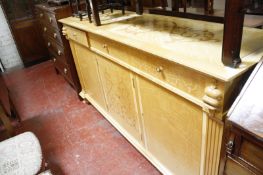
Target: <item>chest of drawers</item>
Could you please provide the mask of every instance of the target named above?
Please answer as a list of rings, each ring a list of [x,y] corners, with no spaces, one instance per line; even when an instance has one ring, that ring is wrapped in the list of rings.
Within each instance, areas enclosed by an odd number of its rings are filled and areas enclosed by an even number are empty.
[[[48,48],[51,57],[54,64],[55,69],[57,73],[61,74],[74,89],[78,92],[80,92],[80,88],[79,81],[76,71],[75,64],[73,60],[72,55],[68,41],[63,37],[61,33],[62,25],[57,22],[59,19],[71,16],[72,12],[71,11],[70,6],[66,5],[60,6],[50,6],[47,4],[40,4],[36,6],[36,10],[37,16],[40,22],[42,33],[45,40],[46,47]]]

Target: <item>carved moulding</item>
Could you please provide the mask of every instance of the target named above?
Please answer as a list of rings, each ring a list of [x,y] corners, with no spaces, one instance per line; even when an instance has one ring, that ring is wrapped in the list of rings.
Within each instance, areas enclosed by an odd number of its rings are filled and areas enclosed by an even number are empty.
[[[64,35],[67,40],[69,39],[67,35],[67,28],[65,27],[63,27],[62,30],[63,37]]]

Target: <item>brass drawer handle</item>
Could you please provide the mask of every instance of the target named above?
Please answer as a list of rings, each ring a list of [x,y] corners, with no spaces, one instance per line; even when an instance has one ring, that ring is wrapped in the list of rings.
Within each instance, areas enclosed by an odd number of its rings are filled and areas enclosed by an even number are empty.
[[[103,44],[103,48],[106,49],[108,48],[107,44]]]
[[[53,62],[56,62],[56,58],[53,58]]]
[[[49,17],[49,22],[52,23],[52,19],[53,18]]]
[[[47,28],[45,26],[43,30],[44,30],[45,33],[47,30]]]
[[[64,74],[67,74],[68,71],[67,68],[64,68]]]
[[[62,53],[59,49],[58,51],[58,55],[61,56]]]
[[[44,15],[42,12],[40,15],[41,19]]]
[[[159,67],[157,67],[156,70],[158,72],[162,72],[163,71],[163,67],[161,66]]]
[[[47,45],[48,45],[49,48],[51,45],[51,43],[49,41]]]
[[[57,38],[57,34],[55,32],[53,36],[55,38]]]

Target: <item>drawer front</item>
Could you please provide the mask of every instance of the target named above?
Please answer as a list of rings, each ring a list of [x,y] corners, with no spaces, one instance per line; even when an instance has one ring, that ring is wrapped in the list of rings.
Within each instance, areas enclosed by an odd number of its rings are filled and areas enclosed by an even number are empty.
[[[51,55],[52,55],[57,58],[65,61],[66,62],[65,58],[64,49],[63,47],[58,44],[52,39],[49,37],[44,35],[45,39],[46,45]]]
[[[63,45],[63,44],[60,32],[52,27],[49,27],[45,22],[43,25],[42,23],[42,28],[44,35],[46,35],[50,37],[51,38],[52,38],[61,45]]]
[[[204,96],[204,92],[206,87],[210,85],[215,83],[215,79],[190,69],[182,66],[171,61],[160,58],[139,50],[130,47],[108,39],[100,36],[89,33],[88,35],[91,48],[99,51],[106,55],[108,55],[117,60],[127,64],[132,67],[131,69],[135,68],[143,73],[148,75],[152,77],[179,89],[200,99]],[[194,74],[195,78],[192,78]]]
[[[256,175],[253,173],[249,170],[243,166],[232,159],[230,158],[228,158],[226,162],[225,171],[224,170],[224,175]]]
[[[45,22],[50,25],[56,28],[58,27],[58,24],[56,19],[55,14],[49,13],[45,13]]]
[[[41,9],[36,9],[36,16],[39,20],[41,23],[45,22],[46,17],[45,16],[45,12]]]
[[[67,26],[68,27],[64,27],[64,31],[66,32],[69,39],[74,41],[78,43],[83,45],[84,46],[89,47],[88,41],[86,33],[77,29],[72,28]]]
[[[263,172],[263,149],[260,147],[246,140],[245,139],[242,143],[240,152],[240,156],[245,160],[253,165]]]
[[[55,28],[58,28],[58,25],[55,14],[52,13],[41,9],[37,9],[36,16],[39,20],[40,22],[44,24],[44,23],[49,26],[51,26]]]
[[[72,84],[73,84],[73,82],[70,69],[68,65],[64,64],[65,63],[60,60],[61,59],[54,58],[53,59],[54,65],[56,68],[60,73],[62,75]]]

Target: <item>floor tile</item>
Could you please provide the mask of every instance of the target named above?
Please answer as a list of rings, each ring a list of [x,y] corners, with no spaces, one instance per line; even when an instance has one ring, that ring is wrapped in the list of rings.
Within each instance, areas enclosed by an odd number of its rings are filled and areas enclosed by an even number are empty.
[[[45,158],[54,174],[68,175],[134,175],[156,175],[160,174],[156,168],[149,162],[120,134],[93,106],[82,103],[78,98],[77,94],[72,88],[61,76],[55,73],[52,63],[48,61],[28,68],[9,73],[5,78],[16,107],[22,119],[22,123],[16,130],[17,134],[27,131],[31,131],[36,134],[40,141]]]

